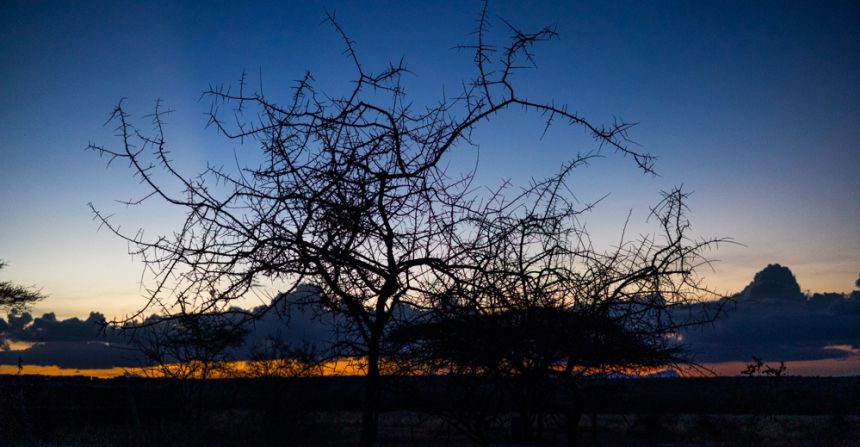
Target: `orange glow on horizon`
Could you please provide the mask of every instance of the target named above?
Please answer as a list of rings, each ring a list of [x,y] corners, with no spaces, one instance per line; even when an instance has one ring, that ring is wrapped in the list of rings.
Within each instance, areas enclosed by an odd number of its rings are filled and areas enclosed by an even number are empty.
[[[787,361],[785,363],[787,376],[817,376],[822,377],[835,376],[860,376],[860,355],[856,355],[843,358],[835,358],[815,360]],[[714,371],[717,376],[739,376],[741,372],[747,367],[748,361],[730,361],[726,362],[704,364],[703,366]],[[779,362],[765,362],[778,367]]]
[[[207,378],[225,378],[264,377],[281,376],[285,377],[304,376],[360,376],[365,374],[365,366],[360,360],[344,359],[310,367],[280,360],[262,361],[233,361],[213,367],[207,373]],[[19,374],[25,375],[62,376],[66,377],[75,376],[102,378],[110,378],[121,377],[126,375],[140,377],[161,378],[166,377],[199,378],[203,369],[201,365],[189,364],[181,365],[177,364],[147,367],[80,368],[66,368],[55,365],[25,365]],[[19,375],[18,366],[0,364],[0,375]]]
[[[100,378],[112,378],[121,376],[128,370],[124,368],[85,369],[63,368],[56,365],[25,365],[20,374],[27,375],[60,376],[80,376]],[[0,375],[14,375],[18,374],[18,367],[15,365],[0,365]]]
[[[360,359],[343,359],[313,366],[308,366],[281,360],[255,361],[231,361],[209,370],[206,377],[216,379],[227,378],[340,376],[363,376],[366,372],[365,363]],[[200,367],[195,365],[170,365],[141,368],[142,367],[84,368],[65,368],[55,365],[25,365],[20,373],[24,375],[65,376],[80,376],[100,378],[110,378],[121,377],[125,375],[156,378],[165,377],[200,377]],[[843,358],[785,362],[788,376],[860,376],[860,355]],[[740,376],[748,363],[743,361],[723,362],[702,364],[703,369],[689,367],[671,368],[682,377],[710,377],[712,371],[716,376],[725,377]],[[670,368],[648,368],[646,369],[616,369],[612,371],[633,376],[642,376],[663,371]],[[15,375],[19,373],[17,365],[0,365],[0,375]],[[381,365],[383,376],[397,373],[394,365]],[[414,369],[406,374],[418,375],[428,372]]]

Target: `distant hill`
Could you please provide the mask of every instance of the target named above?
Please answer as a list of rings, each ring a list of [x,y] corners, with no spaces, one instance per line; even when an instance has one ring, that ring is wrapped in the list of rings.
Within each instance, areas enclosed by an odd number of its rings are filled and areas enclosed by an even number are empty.
[[[770,264],[754,276],[753,280],[738,296],[743,298],[756,299],[775,299],[796,301],[800,301],[805,299],[800,287],[795,277],[789,268],[778,264]]]

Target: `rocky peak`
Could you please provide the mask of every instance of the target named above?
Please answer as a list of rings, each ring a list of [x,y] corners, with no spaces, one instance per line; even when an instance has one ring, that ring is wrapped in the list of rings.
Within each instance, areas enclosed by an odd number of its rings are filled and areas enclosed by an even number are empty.
[[[753,298],[760,298],[794,300],[803,299],[804,297],[794,275],[789,268],[778,264],[770,264],[755,275],[754,279],[744,290],[741,294],[746,297]]]

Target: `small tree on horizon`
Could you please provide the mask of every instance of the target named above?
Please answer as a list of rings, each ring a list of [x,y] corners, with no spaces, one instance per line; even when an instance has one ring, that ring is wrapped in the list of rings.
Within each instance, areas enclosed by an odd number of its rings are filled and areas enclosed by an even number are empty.
[[[2,281],[0,284],[0,310],[9,310],[20,311],[40,300],[45,298],[45,295],[31,287],[21,286],[8,281]],[[3,260],[0,260],[0,270],[7,265]]]

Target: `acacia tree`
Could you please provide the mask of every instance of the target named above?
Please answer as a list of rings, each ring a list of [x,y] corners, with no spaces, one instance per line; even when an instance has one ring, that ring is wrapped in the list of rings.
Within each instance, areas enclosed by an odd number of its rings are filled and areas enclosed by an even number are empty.
[[[581,408],[577,398],[576,379],[585,374],[628,373],[690,363],[676,336],[683,327],[714,321],[722,304],[710,301],[718,296],[704,288],[695,271],[707,262],[706,251],[724,239],[696,239],[689,235],[690,225],[685,216],[687,195],[678,188],[666,193],[650,215],[657,224],[656,232],[621,242],[612,249],[601,251],[595,248],[578,219],[590,206],[578,206],[559,193],[567,169],[533,188],[510,211],[506,205],[481,217],[475,226],[480,249],[462,251],[472,258],[462,263],[476,267],[456,271],[465,276],[436,280],[432,310],[421,322],[398,328],[392,336],[410,347],[410,353],[435,370],[456,377],[451,386],[469,388],[464,393],[481,402],[491,402],[483,411],[452,407],[447,415],[456,425],[482,443],[493,432],[487,420],[498,419],[499,412],[511,408],[519,414],[512,422],[513,432],[524,441],[539,437],[545,412],[565,411],[570,419],[569,441],[574,442]],[[473,386],[476,381],[495,385],[488,387]],[[457,395],[464,391],[459,388],[451,393]]]
[[[2,281],[0,284],[0,309],[20,310],[44,298],[44,295],[38,291],[31,288],[18,285],[8,281]],[[0,260],[0,269],[6,266],[6,263]]]
[[[233,358],[232,350],[240,347],[248,328],[242,324],[243,320],[231,312],[204,315],[178,314],[171,318],[165,318],[154,315],[138,324],[131,322],[122,328],[122,334],[126,335],[131,346],[144,355],[149,363],[143,370],[145,374],[154,377],[165,377],[177,379],[200,379],[201,382],[213,377],[227,377],[232,375],[230,362]]]
[[[204,315],[178,314],[169,318],[153,315],[143,321],[129,321],[120,328],[107,327],[108,331],[114,331],[125,339],[130,349],[144,355],[138,372],[146,377],[176,379],[168,382],[181,397],[179,407],[171,409],[175,417],[184,418],[189,421],[199,421],[205,410],[205,392],[209,379],[236,376],[231,361],[234,357],[232,350],[240,347],[247,329],[242,323],[241,314],[226,312]]]
[[[317,298],[328,312],[342,316],[338,340],[333,345],[341,355],[362,358],[366,377],[361,446],[375,442],[381,381],[380,366],[383,359],[397,354],[386,350],[388,331],[399,318],[416,314],[405,309],[427,307],[427,286],[442,278],[457,278],[460,271],[484,267],[463,263],[475,259],[466,252],[480,249],[485,241],[475,235],[475,223],[500,212],[495,204],[516,202],[519,196],[503,201],[504,189],[488,198],[471,187],[475,171],[449,172],[446,166],[451,152],[471,143],[472,130],[504,111],[531,111],[543,114],[547,124],[563,123],[586,130],[599,144],[629,157],[645,172],[652,172],[653,156],[630,148],[627,138],[629,123],[619,122],[598,126],[550,99],[542,103],[519,95],[513,77],[519,69],[532,67],[532,46],[557,36],[551,27],[527,34],[509,25],[511,40],[505,47],[488,44],[486,4],[478,21],[475,44],[462,47],[473,52],[477,74],[453,97],[443,96],[438,103],[420,108],[409,101],[400,77],[407,71],[401,62],[374,74],[362,64],[355,45],[330,14],[327,21],[341,37],[356,74],[352,89],[344,96],[330,96],[315,89],[310,73],[296,83],[292,96],[284,101],[267,96],[262,89],[250,92],[243,75],[236,90],[212,87],[204,93],[212,102],[209,123],[229,139],[253,142],[261,151],[261,162],[233,170],[211,167],[194,177],[184,176],[171,163],[164,128],[164,109],[158,104],[152,116],[153,133],[138,129],[120,101],[112,115],[120,142],[117,147],[90,144],[89,148],[112,159],[126,160],[137,178],[149,189],[142,199],[128,202],[132,205],[158,198],[186,211],[185,223],[173,234],[146,240],[141,233],[123,233],[102,211],[92,208],[101,223],[131,244],[133,254],[139,255],[154,276],[146,309],[155,306],[166,317],[224,311],[262,280],[290,289],[305,281],[321,290]],[[181,185],[182,193],[174,194],[158,178],[159,169]]]

